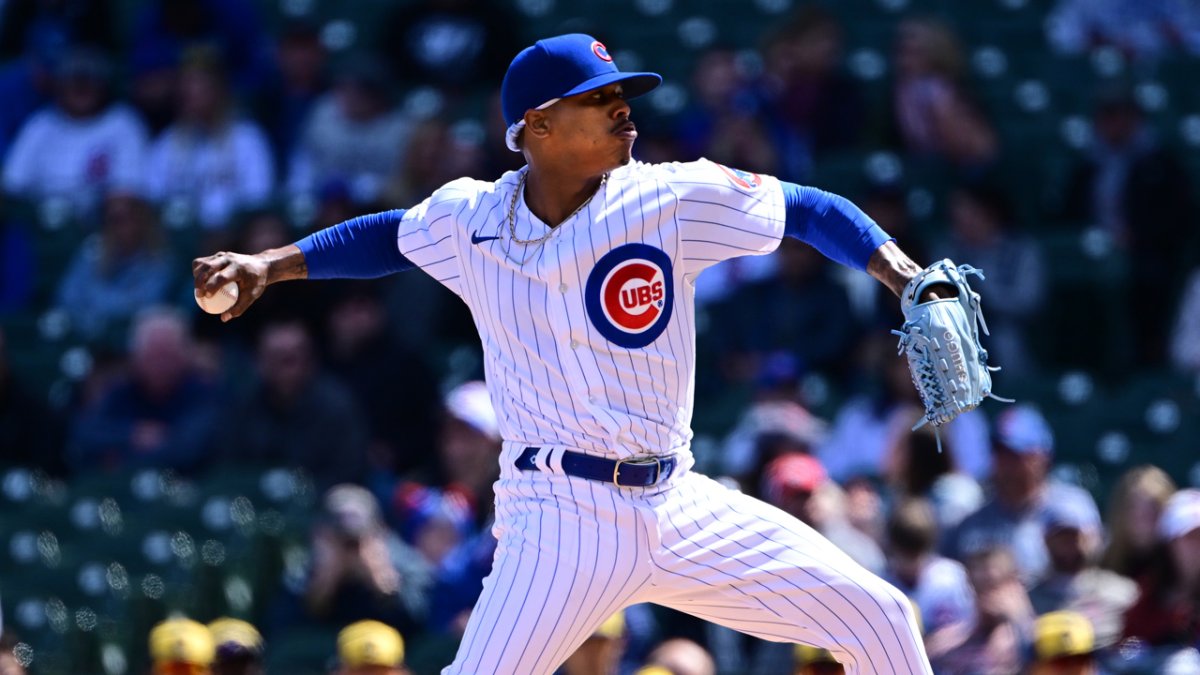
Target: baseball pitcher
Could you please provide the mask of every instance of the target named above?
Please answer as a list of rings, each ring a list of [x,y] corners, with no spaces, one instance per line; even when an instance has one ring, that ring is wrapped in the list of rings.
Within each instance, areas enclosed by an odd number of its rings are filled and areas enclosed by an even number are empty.
[[[925,401],[927,422],[941,425],[990,394],[990,378],[977,333],[979,302],[960,270],[947,260],[922,271],[864,212],[842,197],[708,161],[651,165],[631,159],[637,134],[628,102],[660,84],[657,73],[620,72],[605,46],[590,36],[572,33],[539,41],[515,56],[503,80],[502,98],[509,148],[524,155],[527,165],[492,182],[459,178],[414,207],[355,218],[282,248],[251,255],[224,252],[193,261],[195,286],[203,296],[234,280],[241,292],[222,320],[241,316],[269,285],[283,280],[376,277],[419,266],[469,305],[483,345],[487,383],[505,438],[496,490],[496,557],[449,674],[549,674],[610,615],[633,603],[654,602],[769,640],[802,643],[829,650],[852,673],[930,673],[910,601],[792,516],[693,472],[690,448],[695,366],[693,284],[704,269],[731,257],[771,253],[784,235],[798,238],[840,263],[868,272],[902,298],[906,316],[901,342]]]

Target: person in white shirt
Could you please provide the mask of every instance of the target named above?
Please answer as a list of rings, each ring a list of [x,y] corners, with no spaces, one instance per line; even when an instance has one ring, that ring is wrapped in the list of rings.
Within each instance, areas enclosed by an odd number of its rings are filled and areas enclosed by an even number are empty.
[[[316,102],[304,126],[298,146],[291,160],[288,183],[289,191],[295,194],[313,194],[330,182],[342,182],[349,188],[352,199],[358,203],[369,203],[378,199],[387,181],[400,170],[403,152],[413,131],[411,121],[391,106],[388,95],[386,73],[375,61],[362,57],[351,60],[336,77],[334,89]]]
[[[86,217],[96,213],[104,192],[133,190],[139,181],[147,140],[145,128],[135,113],[124,104],[111,102],[109,88],[110,65],[103,55],[93,50],[81,48],[64,57],[55,77],[56,104],[37,113],[22,127],[4,163],[3,186],[6,192],[28,199],[62,198],[68,200],[76,217]]]
[[[268,141],[258,125],[235,116],[224,68],[219,55],[209,49],[195,50],[184,58],[179,85],[179,118],[153,143],[145,169],[144,184],[147,196],[160,202],[181,204],[205,229],[225,229],[238,211],[254,208],[269,200],[274,186],[274,173]]]

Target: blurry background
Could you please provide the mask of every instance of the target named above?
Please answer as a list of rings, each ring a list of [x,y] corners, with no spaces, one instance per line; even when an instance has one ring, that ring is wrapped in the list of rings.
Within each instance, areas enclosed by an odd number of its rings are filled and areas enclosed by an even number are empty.
[[[0,463],[0,590],[7,647],[35,673],[144,673],[148,628],[174,610],[206,622],[223,614],[248,619],[262,630],[273,673],[319,672],[333,653],[336,630],[357,619],[381,618],[402,631],[416,673],[447,663],[490,560],[489,512],[497,446],[494,414],[474,380],[482,377],[478,338],[462,303],[418,271],[375,282],[276,285],[247,316],[225,327],[192,303],[189,260],[222,249],[258,252],[362,213],[413,205],[456,176],[493,179],[523,162],[504,148],[498,84],[512,55],[539,37],[580,30],[604,40],[621,69],[662,72],[665,84],[633,106],[641,161],[708,159],[841,193],[862,206],[921,263],[945,256],[979,266],[997,392],[1025,404],[1006,419],[993,401],[948,427],[941,456],[925,434],[908,434],[919,404],[888,329],[899,325],[898,303],[874,282],[789,239],[770,257],[734,260],[704,273],[697,285],[696,451],[701,469],[793,510],[920,600],[917,579],[933,558],[965,598],[989,593],[975,569],[1010,555],[1038,613],[1071,604],[1064,598],[1037,605],[1037,584],[1073,568],[1047,553],[1052,521],[1088,534],[1080,555],[1134,580],[1103,617],[1111,658],[1132,669],[1153,645],[1196,645],[1195,601],[1160,635],[1130,635],[1121,616],[1136,598],[1151,608],[1196,588],[1192,570],[1151,565],[1196,528],[1163,534],[1159,514],[1176,486],[1200,485],[1200,234],[1195,207],[1200,170],[1200,5],[1186,0],[585,0],[5,0],[0,3]],[[760,646],[673,614],[638,607],[625,618],[625,669],[636,667],[663,638],[683,636],[722,654],[717,672],[789,672],[792,654],[765,656]],[[1085,504],[1066,516],[1045,513],[1060,486]],[[964,601],[935,624],[980,623]],[[945,638],[947,673],[961,641]],[[1114,509],[1100,525],[1096,502]]]

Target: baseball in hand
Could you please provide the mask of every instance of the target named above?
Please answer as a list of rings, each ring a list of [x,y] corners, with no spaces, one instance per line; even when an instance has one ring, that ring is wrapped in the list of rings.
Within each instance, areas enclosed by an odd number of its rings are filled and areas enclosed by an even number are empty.
[[[203,296],[198,288],[194,291],[195,299],[199,307],[204,311],[210,314],[219,315],[232,308],[239,298],[239,290],[236,282],[230,281],[223,286],[210,296]]]

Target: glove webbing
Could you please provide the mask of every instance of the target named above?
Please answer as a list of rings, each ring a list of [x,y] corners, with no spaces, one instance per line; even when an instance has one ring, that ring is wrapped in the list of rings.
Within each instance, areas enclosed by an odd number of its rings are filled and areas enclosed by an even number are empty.
[[[924,398],[925,390],[933,389],[943,399],[940,380],[935,374],[933,361],[928,355],[926,345],[930,342],[930,338],[912,330],[914,322],[906,322],[900,330],[892,330],[891,333],[899,337],[898,354],[902,356],[910,343],[916,342],[915,347],[925,353],[924,358],[920,359],[917,375],[921,381],[921,385],[917,388]],[[978,294],[971,293],[967,298],[973,317],[984,334],[991,335],[982,313]],[[931,420],[927,415],[921,417],[910,431],[916,431],[928,423],[933,423],[938,452],[943,452],[940,436],[940,426],[953,419],[940,418]],[[982,280],[986,280],[983,271],[968,264],[964,264],[957,267],[958,272],[963,276],[972,275],[977,276]],[[999,366],[986,366],[987,352],[979,344],[980,357],[989,371],[994,372],[1001,370]],[[1011,399],[1000,397],[989,391],[984,397],[1007,403],[1014,403],[1016,399]],[[962,406],[955,401],[961,411]]]

